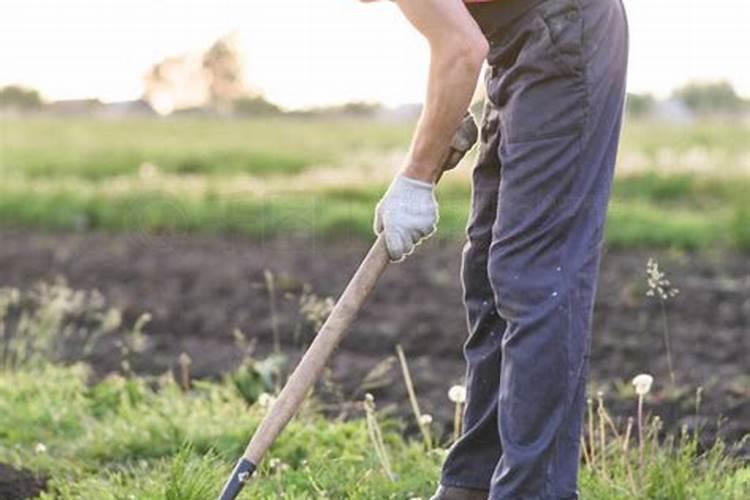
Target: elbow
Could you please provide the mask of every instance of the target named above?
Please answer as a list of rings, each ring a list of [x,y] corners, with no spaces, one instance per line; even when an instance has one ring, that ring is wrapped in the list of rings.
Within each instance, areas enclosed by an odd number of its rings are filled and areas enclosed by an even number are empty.
[[[470,75],[475,75],[479,73],[486,58],[489,50],[489,45],[484,36],[478,35],[470,38],[464,37],[459,41],[455,41],[447,44],[442,48],[437,48],[436,54],[442,54],[446,65],[448,65],[455,70],[460,70]]]
[[[472,40],[468,49],[468,58],[472,64],[476,65],[480,70],[489,53],[489,44],[486,38],[483,36],[477,36],[475,40]]]

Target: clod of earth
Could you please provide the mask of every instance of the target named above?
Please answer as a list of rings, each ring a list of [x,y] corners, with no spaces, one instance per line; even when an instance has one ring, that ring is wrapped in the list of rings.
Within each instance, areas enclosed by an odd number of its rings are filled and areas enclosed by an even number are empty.
[[[46,488],[48,478],[35,475],[34,473],[25,469],[17,469],[6,464],[0,463],[0,500],[22,500],[38,497]]]

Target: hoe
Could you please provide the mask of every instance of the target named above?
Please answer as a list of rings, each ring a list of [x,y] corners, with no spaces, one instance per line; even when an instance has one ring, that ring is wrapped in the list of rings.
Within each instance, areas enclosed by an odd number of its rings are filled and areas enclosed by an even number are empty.
[[[287,424],[296,413],[310,389],[319,378],[327,361],[343,337],[389,262],[389,258],[382,234],[376,240],[350,281],[318,333],[252,437],[242,457],[237,463],[221,492],[218,500],[234,500],[253,475],[260,461]],[[477,140],[478,131],[471,114],[467,113],[451,144],[450,151],[445,161],[443,171],[455,167]]]

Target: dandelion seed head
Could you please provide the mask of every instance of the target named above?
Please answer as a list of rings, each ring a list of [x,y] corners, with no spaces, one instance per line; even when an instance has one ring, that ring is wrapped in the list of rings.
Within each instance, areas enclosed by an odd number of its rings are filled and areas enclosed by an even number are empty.
[[[419,418],[419,425],[422,426],[430,426],[433,421],[433,417],[429,414],[421,414]]]
[[[653,381],[653,377],[648,374],[638,374],[632,381],[635,391],[638,396],[644,396],[650,392]]]
[[[458,404],[462,404],[465,403],[466,397],[466,387],[462,385],[453,385],[448,392],[448,396],[451,401]]]
[[[185,352],[183,352],[179,355],[178,359],[178,363],[182,366],[187,366],[191,364],[192,364],[192,360],[190,356]]]

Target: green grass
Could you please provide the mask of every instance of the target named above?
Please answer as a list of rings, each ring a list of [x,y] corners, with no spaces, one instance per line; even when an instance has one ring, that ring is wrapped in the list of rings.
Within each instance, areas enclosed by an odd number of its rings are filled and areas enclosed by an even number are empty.
[[[639,151],[653,161],[657,161],[660,156],[700,151],[708,154],[714,158],[722,158],[729,160],[727,164],[711,165],[716,169],[729,167],[737,158],[747,154],[749,148],[748,139],[750,133],[747,124],[730,120],[714,120],[683,125],[666,123],[657,121],[626,120],[623,130],[621,152]]]
[[[70,230],[95,229],[117,231],[236,233],[258,238],[293,233],[300,235],[370,238],[372,209],[387,185],[379,183],[365,188],[346,190],[311,189],[302,193],[281,193],[268,196],[256,196],[240,192],[217,196],[209,191],[187,195],[176,194],[154,186],[109,193],[104,190],[86,189],[61,184],[48,191],[30,193],[25,183],[17,187],[8,182],[0,190],[0,223],[6,226],[39,227]],[[606,236],[608,243],[616,247],[648,246],[702,249],[714,246],[750,249],[747,225],[750,203],[742,192],[750,192],[750,179],[711,181],[708,187],[692,181],[686,183],[683,176],[672,178],[647,175],[617,179],[611,204]],[[441,221],[438,235],[445,238],[458,238],[462,236],[468,209],[468,186],[453,185],[441,188]]]
[[[112,376],[91,386],[86,368],[80,365],[66,368],[51,365],[0,374],[0,459],[51,475],[50,491],[42,499],[213,499],[265,410],[255,405],[248,408],[231,383],[199,382],[189,394],[180,390],[168,375],[148,384],[144,379]],[[428,496],[437,479],[444,449],[425,452],[421,442],[402,439],[398,422],[381,419],[387,448],[397,480],[393,482],[386,478],[369,439],[364,418],[344,422],[326,420],[316,411],[313,401],[285,431],[262,466],[256,480],[242,498],[335,499],[401,499]],[[597,466],[585,466],[581,473],[582,497],[599,499],[740,499],[750,486],[750,470],[727,458],[720,447],[701,456],[691,443],[673,451],[664,446],[648,452],[652,457],[642,477],[632,470],[637,462],[633,449],[625,456],[613,442],[605,475],[601,455]]]
[[[95,121],[84,119],[4,119],[0,147],[0,225],[82,230],[231,233],[260,237],[290,233],[370,238],[371,213],[409,139],[410,126],[385,124],[361,119],[335,120],[272,119],[268,120],[167,120]],[[710,247],[750,249],[748,230],[750,178],[746,170],[750,151],[750,128],[739,124],[701,123],[685,127],[643,122],[627,123],[622,143],[620,173],[615,183],[606,237],[609,244],[617,247],[654,246],[692,250]],[[441,212],[440,237],[461,238],[469,205],[468,164],[460,172],[448,175],[440,189]]]
[[[125,121],[97,121],[83,118],[63,119],[16,119],[4,118],[0,125],[2,131],[0,173],[22,174],[31,177],[76,177],[95,182],[117,175],[135,175],[144,162],[154,163],[164,172],[180,174],[227,175],[235,174],[270,175],[290,175],[320,164],[340,164],[348,157],[356,153],[403,148],[408,141],[409,125],[397,126],[362,120],[333,119],[312,121],[304,119],[223,120],[211,119],[136,119]]]
[[[155,390],[141,379],[111,377],[93,386],[88,385],[84,367],[63,368],[48,366],[31,372],[5,373],[0,377],[0,458],[53,475],[52,487],[62,492],[53,498],[136,498],[143,499],[180,498],[214,498],[264,411],[256,405],[249,408],[230,383],[199,383],[191,393],[185,394],[167,377],[160,379]],[[424,454],[419,444],[403,441],[394,422],[386,425],[386,440],[400,480],[395,483],[385,480],[369,440],[363,419],[346,422],[327,421],[309,406],[302,417],[290,425],[270,454],[275,460],[264,463],[249,498],[317,498],[316,491],[325,491],[329,498],[404,498],[427,493],[441,458],[441,453]],[[199,489],[202,493],[170,493],[177,489]],[[38,443],[43,443],[47,451],[37,452]]]

